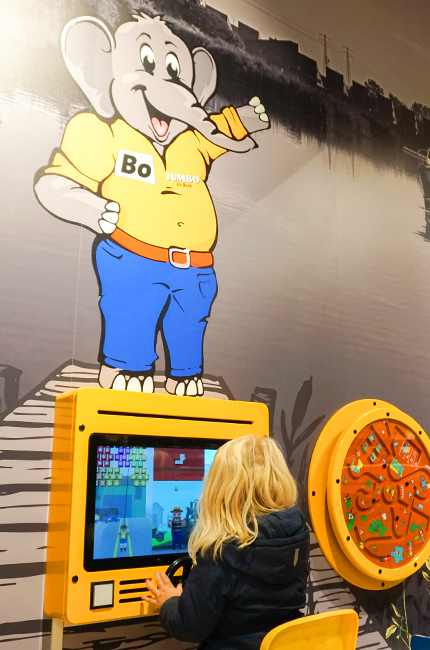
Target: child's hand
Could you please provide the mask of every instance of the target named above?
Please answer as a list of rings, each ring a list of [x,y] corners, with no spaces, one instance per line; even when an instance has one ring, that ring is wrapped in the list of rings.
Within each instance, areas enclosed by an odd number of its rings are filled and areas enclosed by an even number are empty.
[[[158,589],[148,580],[146,582],[148,589],[153,595],[153,597],[146,596],[142,596],[142,600],[152,604],[155,603],[159,609],[165,601],[176,596],[181,596],[182,592],[182,585],[180,584],[175,588],[167,575],[163,572],[156,572],[155,577]]]

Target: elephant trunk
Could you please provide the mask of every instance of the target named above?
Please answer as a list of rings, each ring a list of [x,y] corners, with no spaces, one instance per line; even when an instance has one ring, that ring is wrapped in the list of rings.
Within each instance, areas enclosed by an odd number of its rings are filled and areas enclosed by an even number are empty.
[[[188,125],[197,131],[213,144],[232,152],[241,153],[248,152],[256,146],[254,141],[248,135],[239,141],[225,135],[219,131],[215,124],[210,118],[209,114],[204,110],[192,92],[188,89],[178,84],[172,83],[166,83],[161,92],[147,88],[145,94],[147,100],[161,112]]]

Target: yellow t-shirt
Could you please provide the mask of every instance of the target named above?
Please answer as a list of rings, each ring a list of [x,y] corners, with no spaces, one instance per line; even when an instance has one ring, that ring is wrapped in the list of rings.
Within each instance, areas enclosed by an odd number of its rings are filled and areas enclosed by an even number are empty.
[[[188,130],[178,136],[165,150],[165,161],[157,152],[150,140],[120,119],[109,125],[93,114],[82,113],[73,117],[66,126],[60,150],[55,154],[51,166],[45,169],[45,173],[62,175],[101,195],[108,200],[117,202],[120,207],[118,227],[140,241],[165,248],[173,246],[198,251],[210,251],[216,238],[217,230],[216,214],[206,182],[211,163],[226,150],[210,142],[197,131]],[[211,116],[218,129],[226,135],[240,140],[248,134],[234,108],[227,108],[219,115]]]

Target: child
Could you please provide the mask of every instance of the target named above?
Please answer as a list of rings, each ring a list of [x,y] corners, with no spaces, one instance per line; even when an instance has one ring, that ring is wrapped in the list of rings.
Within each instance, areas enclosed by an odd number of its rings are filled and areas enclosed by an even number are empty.
[[[226,443],[218,450],[205,480],[199,504],[199,518],[189,540],[189,552],[195,565],[183,587],[174,587],[167,576],[160,572],[156,572],[157,588],[147,580],[147,585],[154,598],[142,597],[148,602],[155,602],[160,609],[160,622],[169,634],[182,641],[201,642],[200,650],[257,650],[266,634],[276,626],[301,616],[300,609],[305,606],[305,592],[308,578],[309,534],[302,512],[294,506],[297,496],[297,487],[278,446],[272,439],[247,436]]]

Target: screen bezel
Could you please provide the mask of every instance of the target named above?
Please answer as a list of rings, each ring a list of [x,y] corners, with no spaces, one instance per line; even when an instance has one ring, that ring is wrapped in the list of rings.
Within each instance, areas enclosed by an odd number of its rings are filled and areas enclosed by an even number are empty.
[[[186,551],[155,555],[126,557],[94,559],[93,555],[94,549],[95,502],[96,492],[97,455],[97,446],[157,447],[185,449],[189,448],[200,449],[217,449],[227,442],[227,439],[186,438],[171,436],[157,436],[133,434],[103,434],[95,432],[89,436],[88,447],[87,494],[85,521],[84,554],[84,570],[89,572],[136,568],[143,568],[169,565],[177,558],[183,556]]]

